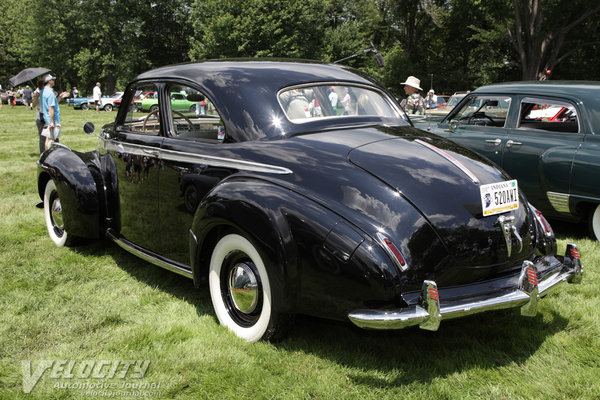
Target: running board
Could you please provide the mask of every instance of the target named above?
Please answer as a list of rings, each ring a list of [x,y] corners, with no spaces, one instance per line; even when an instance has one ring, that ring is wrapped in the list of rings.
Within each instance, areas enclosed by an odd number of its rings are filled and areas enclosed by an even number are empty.
[[[106,236],[120,247],[134,255],[144,260],[157,266],[183,276],[190,279],[193,279],[193,275],[191,271],[183,266],[169,261],[160,256],[138,246],[130,242],[119,235],[114,233],[113,229],[108,229]]]

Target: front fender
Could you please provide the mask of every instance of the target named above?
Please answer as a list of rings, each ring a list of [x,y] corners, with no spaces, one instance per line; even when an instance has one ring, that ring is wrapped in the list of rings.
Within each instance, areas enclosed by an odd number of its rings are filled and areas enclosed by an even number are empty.
[[[97,238],[99,234],[100,208],[97,184],[92,173],[88,167],[87,163],[93,163],[97,158],[97,152],[83,153],[75,153],[63,146],[55,146],[43,153],[38,162],[38,191],[42,201],[46,184],[50,179],[54,180],[62,206],[65,229],[74,236],[88,238]]]

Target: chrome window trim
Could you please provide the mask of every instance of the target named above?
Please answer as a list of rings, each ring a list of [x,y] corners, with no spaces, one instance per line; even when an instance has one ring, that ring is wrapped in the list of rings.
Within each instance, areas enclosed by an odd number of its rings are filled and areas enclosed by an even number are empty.
[[[209,165],[217,167],[229,168],[246,171],[259,172],[284,175],[293,173],[293,171],[287,168],[278,166],[227,158],[219,157],[162,149],[156,147],[140,145],[122,142],[109,139],[101,138],[102,143],[100,144],[101,148],[105,150],[144,156],[150,156],[165,160],[180,162],[203,164]]]

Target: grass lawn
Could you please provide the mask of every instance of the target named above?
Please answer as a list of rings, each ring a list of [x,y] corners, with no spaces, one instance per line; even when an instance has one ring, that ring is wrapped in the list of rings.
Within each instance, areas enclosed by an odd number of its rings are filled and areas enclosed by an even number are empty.
[[[364,331],[349,325],[299,316],[289,336],[281,342],[247,344],[217,324],[207,288],[194,289],[191,281],[140,260],[104,239],[73,248],[58,248],[48,239],[42,211],[34,206],[39,200],[36,187],[37,133],[32,112],[4,105],[0,114],[0,398],[71,399],[113,396],[119,398],[239,398],[478,399],[600,399],[600,245],[586,237],[582,227],[565,224],[555,225],[559,239],[559,252],[563,255],[567,241],[579,243],[586,274],[581,285],[569,285],[540,301],[540,313],[534,318],[520,317],[518,310],[506,310],[443,322],[436,333],[414,328],[391,332]],[[113,119],[116,113],[74,110],[62,105],[63,144],[78,150],[94,150],[98,139],[82,133],[84,121],[93,121],[97,128]],[[145,374],[136,379],[129,369],[123,378],[102,376],[85,378],[85,363],[107,361],[99,374],[130,360],[150,361]],[[33,373],[43,360],[55,360],[54,366],[43,374],[29,395],[24,393],[22,365],[30,365]],[[59,363],[60,359],[74,362],[74,378],[69,379]],[[88,392],[85,383],[117,386]]]

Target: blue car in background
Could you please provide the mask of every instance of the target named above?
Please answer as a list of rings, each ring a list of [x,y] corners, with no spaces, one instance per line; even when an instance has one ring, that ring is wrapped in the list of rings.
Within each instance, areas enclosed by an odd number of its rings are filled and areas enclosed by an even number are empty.
[[[71,106],[75,109],[89,110],[89,102],[93,100],[92,99],[91,97],[79,97],[75,98],[69,98],[66,100],[67,106]]]

